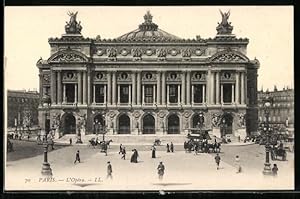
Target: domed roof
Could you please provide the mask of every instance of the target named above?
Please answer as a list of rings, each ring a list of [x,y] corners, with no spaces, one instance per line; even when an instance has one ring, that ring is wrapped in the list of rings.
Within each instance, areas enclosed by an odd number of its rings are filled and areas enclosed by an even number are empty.
[[[152,16],[149,11],[148,11],[144,17],[145,21],[145,22],[139,25],[139,28],[123,35],[117,38],[116,39],[120,41],[168,41],[181,40],[181,38],[166,32],[158,28],[158,27],[159,26],[152,22]]]

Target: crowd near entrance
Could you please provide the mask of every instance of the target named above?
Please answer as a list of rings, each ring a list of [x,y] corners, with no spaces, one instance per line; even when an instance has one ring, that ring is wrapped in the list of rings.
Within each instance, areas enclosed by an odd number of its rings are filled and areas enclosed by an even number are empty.
[[[143,134],[155,134],[155,120],[153,116],[149,114],[147,115],[143,118]]]
[[[74,116],[70,113],[65,113],[63,116],[62,120],[63,132],[65,134],[76,134],[76,120]]]
[[[180,132],[180,122],[179,117],[175,114],[173,114],[169,116],[168,119],[168,128],[167,133],[170,134],[179,134]]]
[[[233,120],[233,116],[231,114],[227,113],[225,113],[222,117],[220,127],[221,135],[222,137],[228,134],[232,134],[232,128]]]
[[[118,134],[130,134],[130,120],[129,116],[128,116],[125,114],[124,114],[119,117],[118,126]]]

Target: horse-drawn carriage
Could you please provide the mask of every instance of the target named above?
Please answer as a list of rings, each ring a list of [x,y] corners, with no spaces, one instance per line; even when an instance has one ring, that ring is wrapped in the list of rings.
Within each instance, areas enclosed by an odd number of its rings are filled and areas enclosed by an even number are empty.
[[[93,138],[89,140],[89,144],[90,142],[89,146],[93,146],[93,148],[96,148],[98,145],[100,148],[100,152],[106,152],[108,147],[109,147],[110,143],[114,141],[110,140],[107,141],[103,140],[101,141],[97,138]]]
[[[271,159],[274,160],[279,160],[279,157],[281,157],[281,160],[284,161],[286,160],[287,154],[286,150],[284,148],[280,147],[272,147],[271,150]]]
[[[208,133],[210,130],[211,129],[206,129],[204,130],[196,128],[191,129],[189,130],[193,133],[187,135],[188,142],[187,140],[184,144],[184,148],[185,150],[190,152],[193,151],[200,152],[211,153],[209,152],[219,153],[221,149],[221,143],[217,142],[215,141],[217,140],[212,140]]]

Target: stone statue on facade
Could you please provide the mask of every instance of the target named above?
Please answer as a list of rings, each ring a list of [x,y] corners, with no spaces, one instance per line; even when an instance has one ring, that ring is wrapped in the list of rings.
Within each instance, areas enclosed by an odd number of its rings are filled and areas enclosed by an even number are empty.
[[[220,124],[220,120],[221,118],[219,114],[213,114],[212,117],[212,123],[213,127],[218,127]]]
[[[230,15],[230,11],[226,12],[223,13],[220,9],[221,17],[222,15],[222,19],[221,23],[218,23],[218,25],[216,29],[217,30],[217,34],[231,34],[233,29],[233,27],[230,22],[228,22],[229,17]]]
[[[65,22],[67,23],[65,26],[65,30],[67,34],[80,34],[82,29],[82,26],[80,24],[80,20],[78,23],[76,19],[78,12],[74,13],[72,12],[68,12],[68,14],[70,17],[70,18],[69,22]]]
[[[244,113],[240,113],[239,116],[239,124],[241,127],[245,127],[246,126],[245,122],[246,124],[245,118],[245,114]]]

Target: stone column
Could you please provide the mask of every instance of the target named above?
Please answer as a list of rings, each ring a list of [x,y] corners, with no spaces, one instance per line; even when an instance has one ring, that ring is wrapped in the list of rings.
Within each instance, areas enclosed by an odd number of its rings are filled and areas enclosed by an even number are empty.
[[[191,96],[190,91],[191,87],[190,89],[191,83],[191,71],[187,71],[187,77],[186,81],[187,81],[186,87],[187,93],[187,102],[185,102],[189,105],[191,102],[191,98],[190,100]]]
[[[137,74],[137,92],[136,90],[137,94],[137,104],[140,105],[141,105],[141,71],[138,71]]]
[[[90,104],[91,102],[91,85],[92,87],[91,78],[91,71],[89,71],[87,72],[88,78],[87,79],[88,83],[87,84],[87,103]]]
[[[81,73],[83,72],[79,71],[78,74],[78,103],[81,104],[82,104],[82,82]]]
[[[167,104],[169,104],[169,85],[167,85]]]
[[[128,88],[129,90],[129,99],[128,104],[130,105],[131,104],[132,106],[132,101],[131,90],[131,86],[130,84]]]
[[[111,72],[108,71],[107,74],[107,104],[111,105],[112,104],[111,97]]]
[[[75,94],[74,98],[74,102],[77,103],[77,84],[74,85]]]
[[[142,88],[142,104],[145,104],[145,86],[143,83]]]
[[[96,85],[94,83],[93,88],[93,102],[91,103],[95,104],[96,102],[95,101],[96,89]]]
[[[132,105],[136,105],[136,75],[135,71],[132,71]]]
[[[202,84],[202,102],[204,105],[205,101],[205,84]]]
[[[113,72],[112,77],[112,82],[113,80],[112,87],[112,104],[115,105],[116,105],[116,89],[117,85],[116,76],[116,72]]]
[[[245,104],[245,76],[243,71],[241,74],[241,104]]]
[[[215,102],[214,97],[215,90],[214,81],[214,72],[211,72],[211,94],[210,101],[211,99],[211,104],[214,104],[215,103],[214,100]]]
[[[156,87],[157,86],[153,85],[153,105],[157,104],[156,97]]]
[[[216,73],[216,104],[220,104],[220,73],[218,70]]]
[[[165,105],[166,103],[166,78],[165,75],[166,77],[166,73],[164,70],[162,73],[162,105]]]
[[[207,87],[208,86],[206,90],[207,94],[207,103],[210,104],[211,104],[211,94],[210,94],[212,90],[211,83],[211,71],[209,68],[207,74],[207,80],[206,78],[207,83]]]
[[[63,84],[63,102],[65,105],[66,101],[66,84]]]
[[[221,84],[221,104],[223,104],[224,103],[223,98],[223,84]]]
[[[181,97],[181,93],[180,86],[178,83],[177,88],[178,92],[177,90],[178,96],[178,101],[177,99],[178,102],[176,103],[180,104],[181,103],[180,99]]]
[[[51,71],[51,102],[52,104],[56,104],[57,103],[56,96],[56,72],[52,70]]]
[[[238,104],[239,104],[239,100],[240,102],[239,97],[239,87],[240,89],[239,80],[239,73],[237,70],[236,75],[235,90],[235,103]]]
[[[161,103],[161,90],[160,92],[161,88],[161,73],[160,70],[157,74],[157,95],[156,93],[157,100],[156,101],[157,105],[160,105]]]
[[[120,104],[120,86],[118,83],[117,88],[117,92],[118,90],[117,95],[117,104]]]
[[[232,97],[231,102],[233,105],[234,101],[234,84],[232,84],[232,94],[231,99]]]
[[[192,104],[194,104],[194,85],[192,83]]]
[[[181,102],[184,106],[186,104],[185,100],[186,86],[185,72],[186,73],[184,70],[182,73],[182,77],[181,92]]]
[[[107,104],[107,87],[108,86],[104,85],[104,104],[108,105]]]
[[[58,90],[57,88],[58,92],[57,90],[58,98],[58,104],[61,104],[62,102],[62,90],[61,85],[62,87],[61,76],[61,71],[58,71],[57,74],[57,86]]]
[[[86,105],[87,103],[87,88],[86,81],[87,83],[86,76],[86,71],[84,71],[83,74],[83,104]]]

